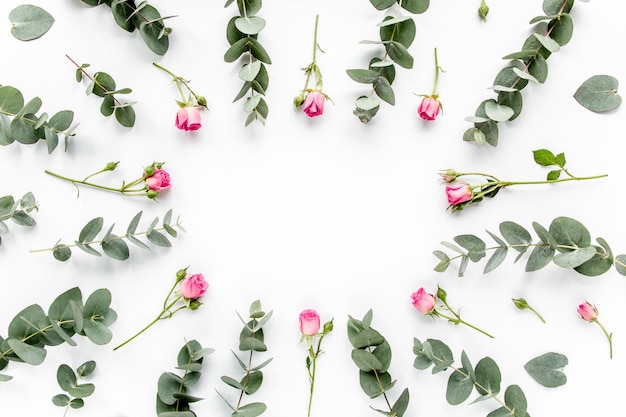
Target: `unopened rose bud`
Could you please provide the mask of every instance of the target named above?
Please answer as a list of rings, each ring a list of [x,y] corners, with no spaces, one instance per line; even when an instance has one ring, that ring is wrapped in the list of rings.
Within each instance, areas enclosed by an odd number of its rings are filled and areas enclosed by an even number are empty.
[[[104,170],[105,171],[112,171],[116,169],[119,164],[119,160],[118,162],[108,162],[105,167]]]
[[[594,306],[587,302],[581,303],[578,307],[577,311],[582,319],[589,322],[595,321],[598,315],[598,311],[597,310]]]
[[[486,21],[486,18],[489,11],[489,8],[484,1],[481,4],[481,5],[478,10],[478,12],[479,16],[484,20],[482,21]]]

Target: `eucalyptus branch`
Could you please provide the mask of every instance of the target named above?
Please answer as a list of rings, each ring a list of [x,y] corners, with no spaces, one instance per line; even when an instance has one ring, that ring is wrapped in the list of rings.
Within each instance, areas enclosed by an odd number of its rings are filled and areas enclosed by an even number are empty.
[[[235,102],[246,96],[246,100],[243,107],[245,112],[249,113],[244,126],[250,125],[253,121],[258,120],[264,125],[267,118],[269,109],[265,97],[269,82],[269,78],[266,66],[272,63],[268,54],[258,39],[258,35],[264,28],[266,24],[265,20],[257,15],[262,6],[262,0],[227,0],[224,8],[236,2],[240,14],[231,18],[227,25],[226,32],[228,41],[230,46],[224,55],[225,62],[232,63],[243,57],[244,63],[239,72],[239,77],[244,83],[238,94],[233,98]]]
[[[396,64],[406,69],[412,69],[414,60],[408,50],[415,37],[416,28],[412,17],[400,14],[402,9],[414,14],[424,13],[429,7],[429,0],[379,0],[371,2],[377,10],[385,11],[397,5],[396,14],[386,16],[378,25],[380,29],[380,41],[361,41],[360,44],[376,44],[384,46],[384,52],[381,58],[377,56],[371,59],[367,69],[347,69],[347,74],[350,78],[358,83],[371,84],[372,87],[368,95],[361,95],[355,102],[356,109],[352,112],[364,123],[368,123],[377,113],[383,101],[391,105],[395,105],[395,93],[391,86],[395,78],[396,72]]]
[[[72,125],[75,112],[68,110],[62,110],[50,117],[45,112],[37,117],[37,113],[41,109],[42,101],[39,97],[35,97],[26,103],[23,95],[16,87],[0,85],[0,131],[0,145],[6,146],[16,142],[27,145],[36,143],[40,140],[45,140],[47,148],[49,154],[57,148],[60,134],[64,135],[65,146],[67,150],[67,138],[74,135],[73,131],[78,125]]]
[[[77,68],[75,73],[76,79],[79,83],[83,80],[83,76],[90,80],[86,91],[88,95],[92,93],[104,99],[100,108],[101,114],[107,117],[115,114],[116,121],[125,127],[133,127],[135,122],[136,115],[132,106],[136,102],[123,102],[116,98],[114,94],[128,94],[133,91],[129,88],[116,89],[116,84],[114,80],[108,73],[102,72],[97,72],[91,75],[85,70],[91,64],[84,64],[80,65],[67,54],[66,56]]]
[[[404,415],[409,403],[409,391],[406,387],[392,405],[387,394],[395,383],[388,371],[392,355],[390,345],[379,332],[371,327],[373,313],[371,309],[364,315],[362,321],[349,317],[347,325],[348,338],[353,347],[351,358],[360,371],[359,375],[361,388],[372,399],[382,395],[388,411],[371,408],[386,415],[400,417]]]
[[[437,249],[432,253],[440,260],[433,270],[440,272],[445,272],[453,260],[461,259],[457,276],[463,276],[470,261],[477,263],[487,255],[487,251],[494,251],[484,268],[483,275],[497,268],[506,258],[510,248],[517,252],[516,262],[531,248],[526,264],[525,272],[533,272],[541,269],[552,262],[563,268],[572,269],[581,274],[588,276],[597,276],[607,272],[613,265],[619,274],[626,276],[626,253],[614,257],[611,249],[606,241],[600,237],[596,238],[597,245],[592,243],[590,233],[584,225],[575,219],[564,217],[557,217],[551,223],[548,229],[536,222],[531,223],[539,240],[534,242],[530,232],[515,222],[507,221],[500,223],[499,228],[501,237],[487,230],[491,238],[496,242],[497,246],[488,247],[483,240],[473,234],[465,234],[454,237],[454,243],[442,241],[443,246],[453,251],[456,255],[450,255]]]
[[[154,219],[145,231],[136,232],[143,212],[138,212],[130,222],[124,235],[116,235],[112,233],[115,224],[111,225],[100,239],[95,239],[102,230],[104,222],[103,217],[97,217],[91,220],[81,229],[78,239],[72,244],[65,244],[58,241],[54,246],[47,248],[30,250],[31,253],[51,251],[54,258],[60,261],[67,261],[72,255],[71,248],[76,247],[91,255],[102,256],[100,252],[94,248],[94,245],[100,246],[105,255],[117,260],[127,260],[130,256],[130,249],[125,239],[144,249],[150,249],[148,245],[137,237],[144,235],[150,243],[163,247],[171,247],[171,242],[163,231],[175,239],[178,235],[177,229],[185,233],[180,216],[172,224],[172,209],[166,212],[160,227],[156,227],[159,221],[159,216]]]
[[[145,43],[151,51],[158,55],[164,55],[167,51],[169,47],[169,35],[173,32],[171,28],[165,26],[163,21],[176,16],[171,16],[161,17],[160,12],[154,7],[148,4],[148,1],[143,0],[137,5],[134,0],[82,0],[87,5],[94,6],[105,4],[109,6],[115,21],[120,27],[128,32],[132,32],[136,30],[140,33]]]
[[[189,394],[189,390],[198,383],[201,376],[203,359],[215,350],[211,348],[202,348],[201,344],[195,340],[191,340],[182,347],[177,356],[177,368],[184,371],[183,375],[179,376],[171,372],[164,372],[160,375],[157,386],[157,391],[156,412],[158,416],[164,413],[179,413],[188,412],[194,415],[190,410],[190,404],[203,399]]]
[[[520,115],[522,108],[522,96],[520,91],[526,87],[529,81],[542,85],[547,79],[548,71],[547,60],[552,53],[557,52],[570,41],[573,31],[573,21],[569,14],[573,5],[574,0],[543,0],[543,7],[544,15],[533,18],[530,24],[548,21],[547,26],[544,33],[534,32],[527,38],[520,51],[506,55],[502,58],[512,61],[510,65],[502,69],[495,78],[492,89],[497,93],[497,99],[488,99],[483,101],[477,109],[474,116],[466,117],[467,121],[471,122],[475,125],[464,132],[463,141],[474,142],[479,146],[487,143],[492,146],[497,146],[499,133],[498,122],[512,121]]]
[[[0,197],[0,232],[5,233],[9,233],[9,229],[6,220],[11,220],[18,225],[31,227],[36,225],[36,220],[29,214],[34,211],[38,211],[38,205],[32,192],[28,192],[17,201],[13,196],[9,195]],[[0,245],[2,240],[0,235]]]
[[[54,299],[47,311],[47,315],[39,304],[33,304],[20,311],[9,324],[8,337],[5,339],[0,335],[0,371],[7,367],[9,361],[24,362],[31,365],[40,365],[44,361],[46,354],[45,346],[56,346],[65,342],[72,346],[77,344],[72,338],[75,334],[85,336],[97,345],[105,345],[112,339],[112,332],[107,328],[117,320],[117,313],[110,308],[111,296],[109,290],[105,289],[96,290],[83,302],[81,291],[77,286],[66,291]],[[0,381],[8,381],[13,377],[0,373]]]
[[[483,357],[474,367],[464,350],[461,355],[461,367],[454,367],[454,357],[449,347],[441,341],[436,339],[428,339],[422,343],[419,339],[414,338],[413,352],[416,356],[413,366],[420,371],[432,367],[433,374],[451,369],[452,373],[449,378],[446,390],[446,400],[451,405],[458,405],[466,401],[475,389],[480,396],[471,403],[492,398],[500,407],[487,415],[493,415],[528,416],[527,410],[528,404],[522,389],[517,385],[511,385],[506,388],[503,400],[496,395],[500,393],[502,379],[500,370],[496,362],[491,357]],[[525,367],[532,377],[545,386],[557,386],[561,381],[563,362],[567,363],[567,358],[559,354],[552,353],[548,355],[543,355],[528,362]]]
[[[244,395],[252,395],[260,388],[263,381],[263,373],[261,369],[271,362],[271,358],[253,367],[253,353],[267,352],[267,347],[264,342],[264,336],[263,327],[272,316],[272,311],[266,313],[262,310],[260,301],[256,300],[250,305],[249,314],[249,320],[245,321],[242,317],[238,315],[244,326],[239,337],[239,350],[243,352],[249,352],[247,362],[244,362],[234,351],[232,352],[240,366],[244,372],[244,376],[239,380],[225,375],[220,378],[223,382],[239,391],[236,404],[231,404],[231,402],[216,389],[217,394],[221,397],[233,412],[233,415],[246,414],[258,416],[265,412],[267,408],[265,404],[261,402],[255,402],[243,404]]]
[[[61,389],[67,393],[58,394],[52,397],[53,404],[60,407],[65,407],[64,417],[67,415],[69,408],[78,409],[84,407],[84,401],[83,399],[93,394],[95,387],[93,383],[79,383],[80,380],[89,375],[96,369],[96,362],[92,360],[84,363],[77,368],[75,372],[69,365],[63,364],[58,367],[57,372],[57,381]]]

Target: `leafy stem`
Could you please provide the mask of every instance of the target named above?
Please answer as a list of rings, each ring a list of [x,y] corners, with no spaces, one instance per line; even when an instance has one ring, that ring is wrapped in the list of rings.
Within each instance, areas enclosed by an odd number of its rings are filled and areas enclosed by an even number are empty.
[[[85,65],[80,65],[68,55],[66,53],[66,56],[77,68],[81,73],[97,86],[102,89],[105,95],[109,95],[114,101],[119,108],[125,105],[119,101],[105,86],[87,72],[85,70]]]
[[[54,329],[54,325],[51,324],[41,328],[37,328],[37,331],[36,331],[21,338],[20,341],[24,343],[28,342],[29,340],[38,335],[43,335],[47,332]],[[8,359],[8,355],[10,355],[13,353],[13,349],[9,348],[5,352],[0,351],[0,359]],[[72,319],[67,320],[58,320],[55,324],[59,326],[67,324],[74,324],[76,320]]]

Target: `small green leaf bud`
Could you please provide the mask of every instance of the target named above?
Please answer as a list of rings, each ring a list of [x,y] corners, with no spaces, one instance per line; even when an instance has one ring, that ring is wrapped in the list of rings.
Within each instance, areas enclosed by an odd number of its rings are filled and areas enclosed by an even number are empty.
[[[513,302],[518,309],[522,310],[528,308],[528,304],[526,300],[524,298],[520,298],[518,299],[512,299]]]
[[[482,21],[486,21],[486,18],[489,11],[489,8],[483,0],[481,3],[481,5],[478,10],[478,12],[479,16],[484,20]]]
[[[190,302],[189,307],[192,310],[197,310],[203,303],[195,299]]]
[[[105,167],[103,171],[112,171],[116,169],[120,162],[118,161],[116,162],[108,162]]]

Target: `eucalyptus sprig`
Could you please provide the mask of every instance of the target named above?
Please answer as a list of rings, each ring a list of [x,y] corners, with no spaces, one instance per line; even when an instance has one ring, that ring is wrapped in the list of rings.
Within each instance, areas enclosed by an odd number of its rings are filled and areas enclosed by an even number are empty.
[[[451,349],[442,341],[435,339],[428,339],[422,343],[419,339],[414,338],[413,352],[416,356],[414,362],[414,367],[419,370],[425,370],[432,366],[432,375],[449,369],[453,372],[449,376],[446,392],[446,400],[451,405],[459,405],[468,399],[474,390],[478,393],[478,397],[469,404],[490,399],[494,400],[501,406],[487,415],[491,417],[501,416],[524,417],[529,417],[527,410],[528,406],[525,394],[518,385],[509,385],[505,390],[503,399],[497,396],[501,391],[502,375],[496,362],[488,356],[483,358],[473,365],[465,351],[461,355],[461,367],[452,366],[455,361]],[[556,370],[549,366],[532,366],[525,369],[537,380],[548,380]]]
[[[374,410],[388,416],[403,417],[409,403],[409,389],[405,388],[392,406],[387,392],[397,383],[388,372],[392,355],[389,343],[378,331],[371,327],[373,313],[371,308],[360,321],[349,316],[347,327],[348,338],[353,347],[351,354],[352,360],[359,369],[359,378],[361,389],[372,399],[382,396],[390,410],[386,411],[370,407]]]
[[[257,365],[253,366],[253,357],[255,352],[261,353],[267,351],[267,347],[264,342],[264,332],[263,327],[272,316],[273,310],[266,313],[262,310],[261,303],[258,299],[251,303],[249,310],[249,321],[245,320],[237,313],[244,326],[240,333],[239,340],[239,350],[243,352],[249,352],[247,358],[241,359],[234,351],[232,352],[243,371],[244,375],[240,380],[225,375],[220,378],[224,383],[240,391],[235,404],[228,400],[216,389],[217,394],[222,398],[233,412],[231,416],[258,416],[265,412],[267,408],[266,404],[261,402],[251,402],[243,405],[244,395],[252,395],[260,388],[263,381],[263,373],[261,369],[270,363],[273,358],[270,358]]]
[[[151,51],[158,55],[164,55],[167,51],[169,47],[169,35],[173,32],[171,28],[165,26],[164,21],[175,16],[170,16],[162,17],[159,11],[145,0],[136,5],[136,0],[82,0],[83,3],[92,6],[96,6],[104,4],[110,7],[114,19],[118,26],[127,31],[132,33],[137,29],[141,35],[145,43]]]
[[[172,209],[166,212],[162,222],[161,227],[157,227],[160,217],[155,217],[146,230],[137,232],[137,228],[141,219],[142,211],[138,211],[129,224],[124,235],[112,234],[115,224],[114,222],[98,240],[97,236],[102,230],[104,222],[103,217],[97,217],[89,221],[81,230],[77,240],[72,244],[64,244],[59,241],[52,247],[48,248],[31,250],[30,252],[40,252],[51,251],[54,258],[60,261],[67,261],[72,255],[72,248],[77,247],[90,255],[103,256],[94,246],[99,246],[105,255],[117,260],[127,260],[130,256],[130,250],[128,244],[123,240],[125,239],[144,249],[151,249],[148,245],[137,237],[144,235],[149,242],[159,247],[171,247],[171,243],[163,231],[175,238],[179,235],[176,229],[185,232],[179,216],[172,225]]]
[[[272,63],[270,57],[258,39],[258,35],[264,28],[266,24],[265,20],[257,15],[262,6],[262,0],[236,0],[238,9],[239,15],[232,17],[227,24],[226,35],[230,46],[224,55],[225,62],[230,63],[234,62],[242,57],[244,63],[239,72],[239,78],[245,83],[232,102],[235,102],[246,96],[243,110],[249,113],[244,126],[250,125],[253,121],[258,120],[264,125],[267,118],[269,109],[265,97],[269,82],[269,78],[266,66]],[[235,0],[228,0],[224,7],[230,6]]]
[[[36,220],[29,214],[34,211],[38,211],[38,205],[32,192],[27,192],[24,196],[16,200],[13,196],[9,195],[0,197],[0,232],[5,233],[9,233],[9,229],[6,223],[7,220],[11,220],[18,225],[31,227],[36,225]],[[0,235],[0,245],[2,240]]]
[[[368,123],[377,113],[383,101],[391,105],[395,105],[395,93],[391,86],[396,76],[396,64],[405,69],[413,68],[414,59],[408,50],[415,37],[416,31],[416,26],[411,16],[402,14],[402,9],[414,14],[424,13],[429,7],[430,0],[370,0],[371,4],[379,11],[386,11],[396,6],[395,14],[385,16],[379,24],[379,31],[380,41],[364,40],[359,43],[364,44],[382,45],[384,49],[383,55],[371,58],[367,69],[348,69],[347,73],[350,78],[358,83],[371,84],[371,91],[366,95],[359,96],[355,103],[356,109],[352,112],[364,123]]]
[[[440,172],[441,179],[447,184],[445,189],[449,204],[448,209],[452,212],[462,211],[466,206],[480,202],[485,198],[494,198],[501,189],[516,185],[530,185],[553,184],[562,182],[590,180],[606,177],[607,174],[583,177],[577,177],[571,174],[565,166],[566,160],[564,153],[555,154],[545,148],[533,151],[534,161],[541,166],[555,168],[548,172],[545,180],[533,181],[503,181],[493,175],[477,172],[460,172],[450,169]],[[463,177],[484,177],[476,184],[470,184],[466,181],[458,179]],[[560,178],[562,173],[566,175],[566,178]]]
[[[568,217],[557,217],[551,223],[548,229],[536,222],[531,223],[538,237],[538,241],[533,241],[533,237],[527,229],[512,221],[503,221],[499,226],[501,237],[487,230],[487,233],[496,241],[496,246],[488,247],[483,240],[472,234],[459,235],[454,237],[455,244],[445,241],[440,243],[457,254],[449,255],[442,251],[436,250],[432,253],[441,261],[435,266],[434,271],[443,272],[450,266],[451,261],[460,259],[458,277],[463,276],[470,261],[476,263],[487,256],[487,251],[493,251],[483,270],[483,275],[497,268],[506,258],[510,248],[517,252],[515,263],[531,248],[531,252],[526,262],[525,272],[538,271],[552,262],[560,267],[573,270],[585,276],[597,276],[606,272],[614,266],[619,274],[626,276],[626,253],[615,257],[607,242],[601,237],[596,238],[597,244],[593,244],[589,230],[579,221]]]
[[[49,307],[47,313],[37,304],[33,304],[25,308],[16,315],[9,324],[7,338],[0,337],[0,371],[7,367],[10,361],[26,363],[32,365],[40,365],[45,360],[47,352],[44,346],[55,346],[66,343],[74,347],[77,343],[71,338],[75,335],[85,336],[96,345],[103,345],[109,343],[112,338],[112,333],[109,326],[115,322],[117,318],[116,312],[110,308],[111,294],[108,289],[99,289],[95,291],[83,302],[81,290],[75,286],[56,297]],[[0,381],[8,381],[13,377],[0,373]]]
[[[63,135],[66,149],[68,137],[74,136],[74,131],[77,125],[72,125],[74,112],[70,110],[63,110],[56,113],[50,118],[45,112],[37,116],[37,112],[41,109],[42,101],[39,97],[35,97],[26,103],[23,95],[16,87],[0,85],[0,145],[4,146],[9,145],[16,141],[22,144],[34,144],[41,140],[45,140],[49,154],[57,148],[59,135]]]
[[[83,399],[93,394],[95,390],[95,385],[91,383],[79,383],[81,379],[91,374],[96,369],[96,362],[91,360],[84,363],[77,368],[75,372],[69,365],[65,364],[60,365],[57,370],[57,381],[60,387],[65,393],[58,394],[52,397],[53,404],[60,407],[65,407],[64,417],[66,416],[69,409],[78,409],[84,407],[84,401]]]
[[[176,369],[184,371],[182,377],[172,372],[163,372],[158,379],[157,388],[156,411],[158,417],[191,417],[197,415],[190,410],[190,404],[202,400],[202,398],[188,394],[189,389],[196,385],[200,379],[202,372],[202,364],[204,358],[215,351],[211,348],[202,348],[201,344],[195,340],[191,340],[184,345],[178,353]]]
[[[85,76],[89,81],[86,91],[87,95],[94,94],[99,97],[103,98],[100,108],[101,114],[107,117],[113,114],[120,125],[130,128],[134,126],[136,117],[135,112],[132,106],[135,102],[120,101],[115,95],[127,94],[131,93],[133,89],[127,88],[116,89],[116,84],[114,79],[106,72],[97,72],[91,75],[85,70],[91,64],[84,64],[80,65],[66,54],[66,56],[77,68],[75,73],[76,81],[80,83]]]
[[[497,95],[497,99],[488,99],[479,104],[474,115],[465,119],[475,125],[463,133],[463,141],[474,142],[479,146],[487,143],[492,146],[497,146],[499,134],[498,122],[512,121],[518,117],[522,109],[522,97],[521,90],[527,86],[529,81],[538,84],[542,84],[546,81],[548,74],[547,59],[570,41],[573,31],[573,22],[570,13],[575,0],[543,0],[543,14],[532,19],[529,24],[535,24],[547,21],[547,25],[540,25],[525,41],[520,51],[508,54],[501,59],[512,61],[496,75],[492,88]]]

